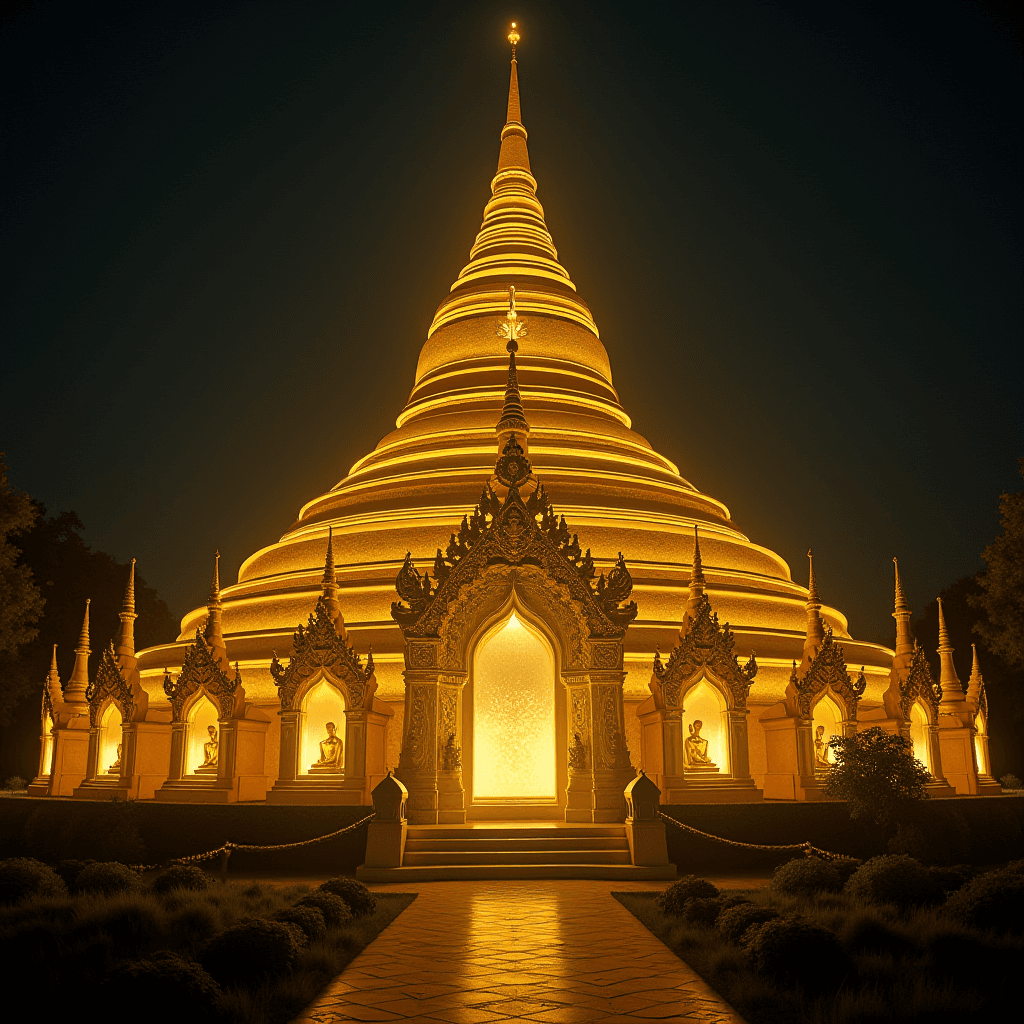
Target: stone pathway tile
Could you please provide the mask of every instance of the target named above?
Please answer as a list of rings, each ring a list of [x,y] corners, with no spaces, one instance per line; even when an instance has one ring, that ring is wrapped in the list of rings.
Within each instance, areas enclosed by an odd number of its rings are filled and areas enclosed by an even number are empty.
[[[437,1024],[485,1024],[512,1020],[537,1024],[608,1024],[681,1018],[699,1024],[744,1024],[740,1016],[609,894],[614,890],[656,888],[652,884],[600,882],[588,880],[422,882],[415,886],[378,886],[374,889],[417,890],[419,896],[322,994],[293,1024],[333,1024],[344,1021],[422,1021]]]

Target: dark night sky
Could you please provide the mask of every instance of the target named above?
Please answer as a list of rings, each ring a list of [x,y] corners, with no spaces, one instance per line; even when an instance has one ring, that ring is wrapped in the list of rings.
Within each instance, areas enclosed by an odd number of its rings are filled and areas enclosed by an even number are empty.
[[[1015,459],[1024,453],[1022,334],[1021,44],[1017,5],[948,3],[456,4],[180,3],[4,5],[3,397],[0,432],[14,482],[54,510],[79,511],[91,543],[139,566],[179,615],[205,598],[212,548],[220,546],[229,580],[246,555],[281,536],[302,502],[332,485],[390,428],[411,387],[416,357],[435,308],[468,255],[493,175],[507,86],[507,22],[521,21],[520,78],[534,170],[560,256],[597,317],[624,405],[639,429],[695,484],[726,503],[751,539],[781,552],[803,581],[807,545],[814,545],[822,597],[848,613],[855,636],[890,637],[891,556],[899,553],[911,602],[919,610],[940,588],[981,565],[979,552],[996,533],[998,492],[1019,487]]]

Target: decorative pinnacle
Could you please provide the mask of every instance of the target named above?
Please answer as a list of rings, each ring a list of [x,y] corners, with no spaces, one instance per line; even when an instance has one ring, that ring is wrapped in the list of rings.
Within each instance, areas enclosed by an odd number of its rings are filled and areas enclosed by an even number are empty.
[[[220,557],[219,550],[215,550],[215,561],[209,601],[210,604],[219,603],[220,597],[219,566],[219,559]]]
[[[509,32],[507,37],[512,47],[512,60],[516,60],[516,46],[520,40],[520,35],[517,29],[516,22],[511,22],[511,31]]]
[[[813,601],[817,602],[819,598],[814,574],[812,549],[809,548],[807,554],[809,564],[808,602]]]
[[[329,525],[329,537],[325,562],[325,570],[322,582],[325,586],[336,584],[336,579],[335,564],[333,552],[333,527]]]
[[[694,550],[690,580],[691,591],[696,584],[703,588],[705,581],[702,569],[702,559],[699,544],[698,528],[695,524],[694,529]]]
[[[937,598],[938,610],[938,645],[937,652],[940,653],[948,652],[952,653],[953,649],[949,637],[944,614],[942,598]]]
[[[90,646],[89,624],[89,607],[92,599],[86,599],[86,605],[83,622],[80,633],[79,642],[79,647],[75,649],[77,654],[82,649],[86,654],[91,653]]]
[[[124,600],[124,605],[122,613],[135,613],[135,571],[136,559],[132,557],[131,561],[130,572]]]
[[[898,564],[898,560],[894,555],[893,560],[895,571],[895,604],[894,617],[901,613],[910,611],[902,586]]]
[[[526,322],[518,319],[515,303],[515,285],[509,285],[509,306],[505,322],[499,325],[496,332],[497,336],[508,339],[506,350],[511,353],[518,351],[518,339],[528,334]]]

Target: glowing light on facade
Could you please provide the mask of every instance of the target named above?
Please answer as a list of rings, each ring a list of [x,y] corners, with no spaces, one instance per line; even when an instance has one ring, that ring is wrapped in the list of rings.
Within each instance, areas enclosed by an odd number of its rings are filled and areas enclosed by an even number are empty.
[[[217,730],[219,739],[218,711],[212,701],[204,697],[195,703],[189,712],[186,745],[185,775],[196,775],[196,768],[204,764],[205,757],[204,746],[210,740],[209,727],[212,726]]]
[[[931,772],[932,766],[928,746],[928,715],[919,703],[915,703],[910,710],[910,736],[913,747],[913,756],[919,761]]]
[[[729,773],[729,748],[725,702],[717,690],[705,679],[701,680],[687,692],[683,700],[683,734],[684,740],[689,734],[689,727],[699,720],[701,724],[699,732],[700,736],[708,741],[707,757],[716,764],[721,773]]]
[[[841,724],[843,719],[842,713],[838,705],[828,696],[824,696],[814,705],[812,720],[813,728],[812,733],[815,740],[816,754],[819,737],[819,726],[823,729],[819,739],[826,747],[831,739],[842,736]],[[831,764],[835,761],[834,751],[822,749],[821,754],[821,759]]]
[[[122,741],[122,717],[118,709],[114,704],[110,704],[104,712],[101,719],[98,752],[97,771],[104,774],[118,760],[117,747]]]
[[[514,613],[479,642],[474,659],[473,694],[473,798],[545,801],[556,801],[555,734],[555,669],[552,648],[541,635],[525,625]]]
[[[302,774],[308,774],[310,766],[320,759],[320,743],[327,735],[326,724],[331,721],[335,724],[338,736],[344,740],[345,732],[345,702],[340,692],[325,679],[321,679],[308,692],[302,702],[303,713],[302,726],[300,770]]]

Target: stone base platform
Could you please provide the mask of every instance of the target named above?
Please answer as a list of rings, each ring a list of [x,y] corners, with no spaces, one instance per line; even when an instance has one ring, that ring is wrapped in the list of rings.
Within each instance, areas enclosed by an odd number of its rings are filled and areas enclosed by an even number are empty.
[[[623,824],[593,825],[568,824],[563,822],[481,823],[463,825],[409,826],[402,867],[371,869],[362,864],[357,870],[357,877],[362,881],[388,882],[470,879],[537,879],[570,878],[616,880],[651,880],[676,878],[675,865],[636,866],[631,863],[625,828]]]

